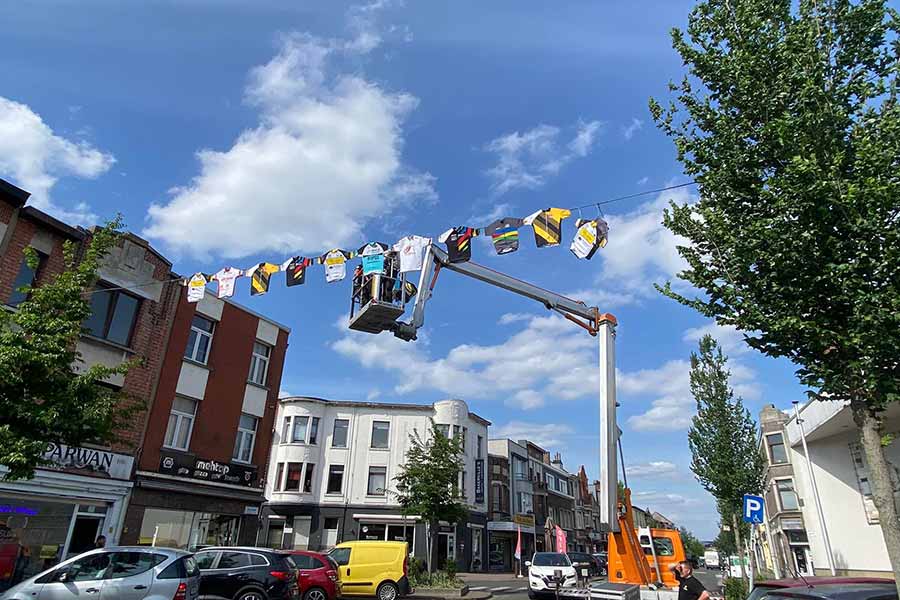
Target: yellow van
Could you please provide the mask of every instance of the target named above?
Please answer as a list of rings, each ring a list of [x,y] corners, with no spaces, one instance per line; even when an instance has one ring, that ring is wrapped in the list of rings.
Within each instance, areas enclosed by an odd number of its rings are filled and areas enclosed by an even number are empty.
[[[385,541],[349,541],[338,545],[327,554],[337,563],[342,596],[376,596],[378,600],[396,600],[411,593],[408,577],[408,546],[407,542]]]

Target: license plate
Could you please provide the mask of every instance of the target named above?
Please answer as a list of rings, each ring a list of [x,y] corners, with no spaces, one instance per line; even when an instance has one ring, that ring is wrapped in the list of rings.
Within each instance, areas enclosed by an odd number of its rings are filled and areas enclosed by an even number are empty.
[[[588,577],[588,573],[589,573],[587,569],[582,569],[581,572],[581,576],[584,577]]]

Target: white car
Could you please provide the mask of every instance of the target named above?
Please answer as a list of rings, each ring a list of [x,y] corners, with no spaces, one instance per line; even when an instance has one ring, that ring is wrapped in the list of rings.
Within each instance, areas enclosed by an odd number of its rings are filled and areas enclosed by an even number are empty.
[[[560,587],[574,587],[577,582],[576,571],[566,554],[551,552],[539,552],[534,554],[531,561],[526,561],[524,565],[528,568],[529,598],[534,599],[543,596],[554,596],[557,584],[557,577],[561,578]]]

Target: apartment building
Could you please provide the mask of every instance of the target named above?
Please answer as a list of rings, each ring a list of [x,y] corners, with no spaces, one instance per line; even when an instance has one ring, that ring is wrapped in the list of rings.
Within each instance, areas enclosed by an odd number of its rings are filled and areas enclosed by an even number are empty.
[[[544,535],[535,529],[534,492],[535,483],[540,483],[539,478],[534,475],[533,468],[530,474],[527,447],[508,439],[495,439],[488,442],[490,469],[489,499],[490,505],[488,527],[488,546],[489,550],[488,569],[492,571],[512,572],[517,569],[514,554],[520,530],[522,542],[522,557],[530,557],[535,551],[537,535]]]
[[[403,515],[396,497],[394,479],[399,473],[410,445],[410,435],[416,432],[423,435],[430,431],[430,418],[449,436],[458,434],[464,440],[463,469],[460,474],[459,489],[469,508],[468,521],[458,523],[441,523],[436,554],[440,565],[453,561],[461,571],[483,570],[487,564],[486,538],[487,512],[486,468],[488,460],[487,429],[490,423],[470,410],[463,400],[450,399],[430,404],[400,404],[328,400],[308,397],[280,398],[266,485],[267,502],[262,511],[263,527],[258,538],[258,544],[276,548],[325,550],[344,540],[406,540],[416,558],[425,559],[425,526],[418,515]]]
[[[181,293],[154,401],[150,409],[122,537],[123,543],[194,549],[207,545],[254,544],[257,537],[260,507],[264,501],[264,482],[290,329],[233,302],[207,294],[199,303],[189,303]]]
[[[0,522],[5,538],[27,548],[24,576],[28,576],[92,547],[97,537],[103,533],[110,543],[116,543],[124,519],[135,456],[140,447],[148,407],[152,405],[179,294],[183,291],[171,269],[171,264],[144,240],[132,234],[124,234],[99,268],[100,279],[90,299],[92,314],[84,323],[86,331],[76,346],[83,360],[72,367],[78,371],[99,363],[111,367],[136,357],[142,360],[125,375],[111,376],[105,383],[128,394],[122,409],[134,410],[132,418],[117,433],[117,442],[107,445],[88,444],[78,449],[49,443],[45,456],[52,464],[37,470],[35,478],[25,481],[0,481]],[[26,297],[16,289],[27,284],[39,286],[52,280],[64,268],[63,244],[70,241],[79,250],[89,242],[92,230],[72,227],[25,203],[30,194],[0,179],[0,299],[4,310],[14,310]],[[25,262],[23,251],[30,246],[39,256],[36,270]]]
[[[575,527],[575,476],[564,469],[560,453],[556,453],[552,459],[543,464],[547,511],[544,525],[545,535],[545,546],[549,551],[551,544],[554,551],[569,551],[575,549],[576,532]],[[554,524],[562,528],[566,535],[567,545],[565,549],[556,548],[554,536],[549,534],[549,530]],[[549,453],[544,451],[544,461],[549,457]]]
[[[859,443],[859,436],[848,404],[840,401],[811,401],[801,407],[800,416],[819,493],[836,573],[843,576],[875,576],[892,577],[891,566],[879,524],[879,515],[872,499],[867,463]],[[800,428],[795,417],[791,416],[784,429],[788,461],[793,467],[793,488],[808,539],[809,557],[808,570],[818,576],[830,574],[824,536],[820,526],[812,485],[802,444]],[[900,430],[900,406],[890,405],[882,415],[886,432],[897,434]],[[900,473],[900,443],[894,441],[883,448],[894,473]],[[900,478],[894,478],[895,496],[900,492]],[[796,544],[789,544],[793,554]]]

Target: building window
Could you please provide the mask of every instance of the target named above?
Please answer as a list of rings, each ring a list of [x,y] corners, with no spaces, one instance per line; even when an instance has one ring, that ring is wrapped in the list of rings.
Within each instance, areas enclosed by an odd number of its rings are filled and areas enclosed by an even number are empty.
[[[91,315],[83,322],[83,327],[89,335],[125,346],[129,344],[140,303],[138,298],[119,290],[109,291],[105,286],[98,286],[90,295]]]
[[[271,347],[259,342],[254,342],[249,378],[250,382],[263,386],[266,382],[268,366],[271,351]]]
[[[792,479],[782,479],[780,480],[776,480],[776,484],[780,503],[782,510],[798,510],[799,506],[798,498],[794,489],[794,485]]]
[[[479,435],[478,437],[477,435],[477,441],[476,458],[478,459],[482,459],[483,457],[483,437]]]
[[[342,494],[344,471],[344,465],[330,465],[329,470],[326,492],[328,494]]]
[[[369,467],[368,476],[367,494],[371,496],[385,496],[386,480],[386,467]]]
[[[436,426],[439,432],[445,437],[449,438],[450,436],[450,425],[442,424],[437,424]]]
[[[252,456],[258,420],[256,417],[242,413],[240,419],[233,456],[233,459],[239,462],[250,463]]]
[[[174,400],[170,414],[165,437],[164,446],[175,449],[182,450],[187,450],[189,447],[191,434],[196,413],[197,401],[182,397],[176,396]]]
[[[297,416],[286,416],[284,420],[282,434],[282,443],[296,443],[309,444],[313,445],[317,443],[318,426],[320,421],[319,417]]]
[[[349,419],[335,419],[333,428],[332,447],[339,448],[347,448],[348,439]]]
[[[213,334],[214,322],[211,320],[195,314],[192,321],[191,329],[187,345],[184,353],[184,357],[199,363],[206,364]]]
[[[461,430],[461,441],[463,452],[464,454],[466,451],[467,431],[468,431],[466,427],[462,427]]]
[[[517,492],[517,512],[520,514],[527,514],[533,512],[533,495],[525,492]]]
[[[787,463],[788,460],[782,434],[780,433],[766,435],[767,444],[769,448],[770,459],[772,464],[778,464]]]
[[[311,463],[306,463],[305,473],[304,477],[303,490],[304,493],[312,493],[313,481],[313,477],[315,466],[315,464]]]
[[[371,448],[380,449],[384,449],[388,448],[389,441],[390,423],[386,421],[374,421],[373,423],[371,441]]]
[[[303,463],[291,463],[287,463],[287,475],[284,487],[284,491],[299,491],[300,487],[301,475]]]
[[[282,487],[282,481],[284,469],[284,463],[278,462],[276,468],[276,472],[275,479],[273,483],[273,491],[280,491]]]
[[[31,295],[27,292],[20,291],[20,288],[27,286],[30,288],[34,283],[47,259],[47,255],[36,251],[37,263],[34,269],[28,264],[28,261],[24,256],[20,269],[14,282],[12,292],[8,300],[7,304],[14,307],[17,306]]]
[[[514,476],[516,480],[526,480],[528,477],[526,473],[526,461],[518,456],[513,455],[513,466]]]
[[[460,483],[459,487],[460,491],[460,495],[464,500],[467,496],[466,483],[467,475],[467,471],[460,471]]]

